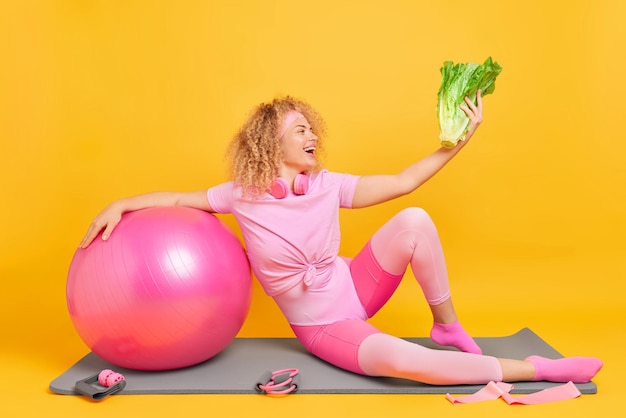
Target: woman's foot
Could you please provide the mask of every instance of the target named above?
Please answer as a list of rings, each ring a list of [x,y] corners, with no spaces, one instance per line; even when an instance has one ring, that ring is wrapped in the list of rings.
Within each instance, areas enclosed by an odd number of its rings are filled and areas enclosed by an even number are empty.
[[[478,354],[482,354],[482,350],[473,339],[463,328],[457,320],[456,322],[449,324],[443,324],[435,322],[430,334],[432,341],[443,346],[452,346],[464,352]]]
[[[533,379],[535,381],[543,380],[555,382],[564,382],[585,383],[590,381],[600,370],[603,366],[603,362],[597,358],[589,357],[572,357],[557,359],[551,359],[538,356],[530,356],[524,360],[531,362],[535,368],[535,375]]]

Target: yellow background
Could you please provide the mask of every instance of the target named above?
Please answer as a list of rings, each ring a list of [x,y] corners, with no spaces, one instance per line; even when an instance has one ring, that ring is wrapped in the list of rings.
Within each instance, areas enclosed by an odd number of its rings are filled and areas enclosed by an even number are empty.
[[[0,254],[2,347],[0,392],[2,416],[125,416],[252,415],[257,416],[296,415],[395,416],[436,414],[446,416],[590,415],[615,416],[622,407],[624,318],[625,153],[624,128],[626,6],[619,0],[551,2],[543,0],[353,1],[241,1],[3,0],[0,6]],[[89,351],[72,328],[65,302],[65,276],[74,251],[93,216],[112,199],[153,190],[191,190],[204,188],[226,179],[225,146],[251,106],[282,93],[307,99],[325,115],[329,130],[327,168],[360,174],[396,171],[439,147],[435,106],[442,61],[481,61],[490,55],[504,67],[494,94],[485,98],[484,123],[468,148],[440,174],[414,194],[371,209],[342,212],[343,253],[355,254],[379,224],[406,205],[423,206],[437,222],[447,257],[458,312],[467,329],[476,336],[508,335],[529,326],[564,355],[596,355],[606,362],[596,380],[600,393],[565,402],[532,407],[509,407],[501,401],[454,407],[439,395],[297,395],[279,399],[257,396],[114,396],[95,406],[83,398],[50,394],[47,384]],[[373,322],[399,336],[427,336],[430,324],[427,308],[411,275]],[[292,336],[273,303],[255,286],[254,303],[240,337]]]

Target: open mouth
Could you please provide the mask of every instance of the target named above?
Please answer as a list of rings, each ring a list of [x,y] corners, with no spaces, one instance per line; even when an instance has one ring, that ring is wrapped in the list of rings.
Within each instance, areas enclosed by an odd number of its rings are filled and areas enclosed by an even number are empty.
[[[304,148],[304,150],[305,152],[313,155],[314,154],[315,154],[316,147],[306,147],[308,148]]]

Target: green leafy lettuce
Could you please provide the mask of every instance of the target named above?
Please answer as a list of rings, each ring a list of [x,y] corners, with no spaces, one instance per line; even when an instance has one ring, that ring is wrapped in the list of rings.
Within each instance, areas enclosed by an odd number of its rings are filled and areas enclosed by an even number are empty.
[[[463,98],[468,97],[476,104],[476,93],[480,88],[482,97],[495,91],[495,80],[503,68],[489,56],[483,64],[469,63],[454,63],[450,61],[445,61],[441,69],[441,84],[438,94],[438,104],[437,108],[440,131],[440,140],[443,147],[454,148],[458,142],[465,139],[465,135],[469,127],[469,119],[460,106],[465,103]]]

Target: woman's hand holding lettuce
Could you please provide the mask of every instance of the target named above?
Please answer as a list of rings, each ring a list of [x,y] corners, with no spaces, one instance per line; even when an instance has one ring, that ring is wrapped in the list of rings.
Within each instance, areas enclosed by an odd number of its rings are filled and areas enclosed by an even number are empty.
[[[482,97],[495,91],[495,80],[502,70],[501,66],[489,57],[482,65],[474,63],[459,63],[455,65],[450,61],[445,61],[441,69],[442,78],[438,96],[438,104],[437,108],[440,131],[440,140],[442,145],[447,148],[454,148],[458,142],[464,140],[468,129],[470,120],[461,107],[465,105],[465,97],[469,98],[475,106],[477,93],[479,90]]]

